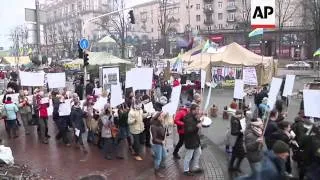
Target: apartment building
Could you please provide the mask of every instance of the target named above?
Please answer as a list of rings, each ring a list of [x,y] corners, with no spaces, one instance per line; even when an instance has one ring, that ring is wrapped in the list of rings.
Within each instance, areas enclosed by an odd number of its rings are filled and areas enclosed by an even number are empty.
[[[112,10],[113,6],[114,0],[45,0],[40,6],[42,11],[46,12],[46,22],[43,26],[43,36],[44,41],[42,46],[48,53],[48,55],[59,58],[73,57],[76,52],[77,48],[77,43],[80,38],[84,36],[91,40],[100,39],[103,32],[100,31],[99,26],[93,23],[86,24],[85,31],[82,31],[84,22],[88,19],[107,12]]]

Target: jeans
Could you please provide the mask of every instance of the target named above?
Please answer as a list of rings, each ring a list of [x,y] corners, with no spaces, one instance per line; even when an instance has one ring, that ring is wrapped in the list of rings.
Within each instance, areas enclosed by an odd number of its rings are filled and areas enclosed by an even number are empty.
[[[184,143],[184,135],[183,134],[179,134],[179,140],[176,146],[175,147],[173,154],[178,154],[178,153],[180,149]]]
[[[201,147],[199,146],[198,148],[194,149],[187,149],[186,152],[184,160],[184,172],[186,172],[190,171],[190,163],[191,159],[193,159],[194,167],[194,169],[198,169],[200,168],[199,163],[199,161],[201,153]]]
[[[162,164],[163,164],[167,155],[166,152],[166,151],[163,145],[155,144],[153,144],[152,147],[154,154],[154,167],[155,169],[159,169],[161,163]]]
[[[105,157],[111,156],[112,152],[113,152],[114,146],[113,138],[102,138],[103,144],[103,150]]]
[[[262,179],[260,177],[260,173],[262,169],[262,163],[261,161],[259,162],[251,163],[249,162],[250,167],[253,175],[255,176],[257,180],[258,180]]]
[[[80,145],[83,146],[84,145],[83,140],[83,136],[82,138],[83,132],[82,134],[80,131],[79,136],[76,136],[75,134],[75,143]]]

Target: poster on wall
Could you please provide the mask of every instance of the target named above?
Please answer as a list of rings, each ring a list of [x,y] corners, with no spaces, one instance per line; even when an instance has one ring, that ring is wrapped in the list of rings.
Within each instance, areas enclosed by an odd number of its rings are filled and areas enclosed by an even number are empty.
[[[242,79],[242,68],[240,67],[212,67],[212,78],[215,83],[221,86],[227,87],[230,86],[234,86],[235,80],[236,79]]]
[[[110,92],[111,86],[112,85],[117,85],[119,82],[119,67],[103,67],[102,70],[102,86],[104,90],[109,90]]]

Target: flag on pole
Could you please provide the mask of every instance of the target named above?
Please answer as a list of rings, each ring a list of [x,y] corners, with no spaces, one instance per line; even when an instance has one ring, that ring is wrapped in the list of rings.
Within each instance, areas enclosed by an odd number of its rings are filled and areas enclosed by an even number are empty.
[[[173,71],[175,71],[179,73],[182,73],[183,66],[183,62],[181,58],[182,56],[182,55],[180,52],[178,56],[176,59],[175,63],[173,65]]]
[[[320,48],[316,50],[313,55],[315,57],[316,56],[320,56]]]
[[[254,30],[250,32],[248,36],[251,37],[258,36],[259,35],[263,35],[264,31],[263,28],[258,28],[254,29]]]
[[[210,42],[211,41],[207,40],[201,51],[201,53],[208,51],[207,50],[210,46]]]

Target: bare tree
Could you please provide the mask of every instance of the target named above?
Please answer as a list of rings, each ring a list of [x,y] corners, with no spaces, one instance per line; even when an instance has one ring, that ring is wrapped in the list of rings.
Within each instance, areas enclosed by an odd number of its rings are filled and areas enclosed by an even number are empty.
[[[242,13],[240,17],[241,17],[240,21],[238,23],[238,28],[244,31],[244,36],[246,48],[249,48],[250,40],[248,36],[249,31],[250,33],[251,27],[251,16],[250,18],[251,12],[251,7],[249,1],[251,0],[243,0],[241,4]]]
[[[174,21],[174,18],[169,18],[170,13],[168,10],[169,0],[159,0],[160,16],[160,17],[158,20],[159,27],[160,29],[161,41],[161,45],[164,49],[165,55],[169,54],[168,53],[167,48],[167,43],[168,39],[167,34],[168,34],[168,30],[170,30],[172,22]]]
[[[22,27],[18,26],[16,27],[11,31],[10,35],[10,39],[12,42],[12,47],[14,51],[14,56],[18,57],[19,55],[20,44],[21,40],[20,41],[21,37],[21,28]]]
[[[310,22],[313,27],[316,43],[316,48],[319,48],[320,46],[320,8],[320,0],[306,0],[301,2],[303,6],[305,11],[304,18],[304,22]],[[309,25],[308,23],[307,25]]]
[[[121,58],[125,58],[126,39],[127,35],[127,29],[128,31],[127,25],[127,21],[125,15],[123,11],[120,11],[120,12],[114,15],[105,17],[100,19],[96,24],[100,26],[102,30],[106,31],[110,36],[112,38],[116,41],[117,44],[120,48]],[[114,9],[116,10],[120,10],[125,8],[125,0],[119,0],[121,1],[116,1],[114,5],[115,5]]]
[[[282,31],[285,23],[292,19],[295,12],[297,10],[298,4],[295,3],[294,0],[276,0],[276,15],[278,26],[278,49],[280,54],[281,47]]]

